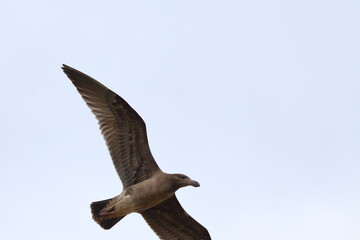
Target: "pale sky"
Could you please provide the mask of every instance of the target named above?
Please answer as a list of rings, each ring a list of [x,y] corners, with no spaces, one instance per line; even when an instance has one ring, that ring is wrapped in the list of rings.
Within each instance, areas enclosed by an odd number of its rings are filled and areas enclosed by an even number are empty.
[[[177,196],[187,212],[208,229],[213,239],[280,240],[360,240],[360,2],[355,0],[247,1],[176,0],[170,1],[26,1],[2,0],[0,8],[0,66],[2,89],[1,99],[0,178],[1,239],[88,239],[158,239],[139,214],[125,216],[112,230],[104,231],[92,220],[89,206],[91,202],[110,198],[120,193],[122,188],[93,115],[60,68],[63,63],[78,69],[95,78],[123,97],[145,120],[152,152],[162,170],[170,173],[181,172],[200,182],[201,188],[188,187],[178,191]]]

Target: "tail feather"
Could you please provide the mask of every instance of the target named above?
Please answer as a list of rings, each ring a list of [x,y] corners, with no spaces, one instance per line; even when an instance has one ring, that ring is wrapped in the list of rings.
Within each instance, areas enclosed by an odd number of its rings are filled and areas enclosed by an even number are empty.
[[[110,229],[125,216],[121,216],[123,217],[108,219],[106,219],[98,221],[97,222],[102,228],[106,230]]]
[[[100,216],[100,211],[107,207],[108,204],[113,198],[110,199],[104,200],[91,203],[90,208],[91,206],[91,211],[93,219],[103,228],[107,230],[111,228],[125,216],[120,216],[122,217],[104,219],[104,218]]]

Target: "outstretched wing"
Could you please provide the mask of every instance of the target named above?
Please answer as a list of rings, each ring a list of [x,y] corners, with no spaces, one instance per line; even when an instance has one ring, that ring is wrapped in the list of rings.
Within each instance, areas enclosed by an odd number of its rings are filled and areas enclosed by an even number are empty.
[[[181,206],[175,195],[174,195],[162,203],[141,213],[143,217],[156,234],[163,240],[212,240],[206,228],[201,225],[188,214],[185,211]]]
[[[150,177],[156,172],[160,170],[151,153],[148,143],[145,124],[141,117],[136,112],[126,101],[105,86],[94,79],[75,69],[65,65],[63,65],[62,69],[75,86],[82,97],[95,115],[99,123],[102,134],[105,140],[115,167],[124,187],[127,187],[142,181]]]

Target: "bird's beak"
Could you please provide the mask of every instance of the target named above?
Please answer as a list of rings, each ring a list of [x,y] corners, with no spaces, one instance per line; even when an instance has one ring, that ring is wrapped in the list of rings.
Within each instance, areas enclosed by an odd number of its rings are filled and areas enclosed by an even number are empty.
[[[200,186],[199,182],[192,180],[191,182],[191,186],[197,187],[201,187]]]

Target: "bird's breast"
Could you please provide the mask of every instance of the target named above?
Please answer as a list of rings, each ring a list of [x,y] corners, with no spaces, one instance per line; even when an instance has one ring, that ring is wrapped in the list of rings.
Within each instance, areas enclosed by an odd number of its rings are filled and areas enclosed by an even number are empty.
[[[166,183],[160,184],[150,184],[150,181],[148,182],[145,181],[131,186],[127,189],[125,196],[124,194],[124,199],[130,200],[134,208],[133,212],[140,212],[148,209],[155,206],[164,201],[175,193],[171,190],[169,186],[166,186]]]

